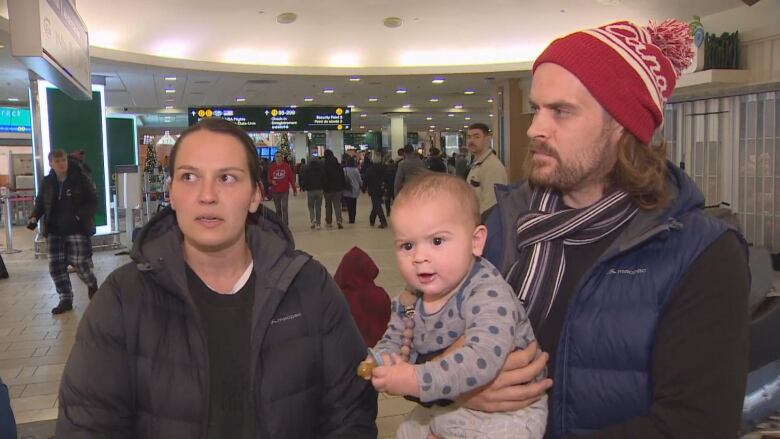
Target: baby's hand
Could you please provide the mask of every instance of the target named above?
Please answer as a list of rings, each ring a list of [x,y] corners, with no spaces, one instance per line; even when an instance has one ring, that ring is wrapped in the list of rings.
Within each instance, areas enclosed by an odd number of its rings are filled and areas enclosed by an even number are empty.
[[[413,366],[405,362],[396,354],[389,356],[382,354],[384,358],[384,366],[375,367],[373,370],[372,383],[376,390],[380,392],[384,392],[396,395],[406,395],[419,397],[419,387],[415,370]]]

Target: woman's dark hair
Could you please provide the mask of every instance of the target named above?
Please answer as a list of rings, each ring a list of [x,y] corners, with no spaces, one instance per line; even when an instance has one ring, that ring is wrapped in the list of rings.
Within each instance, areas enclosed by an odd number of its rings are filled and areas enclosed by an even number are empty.
[[[356,167],[357,165],[355,157],[350,156],[346,156],[344,160],[345,162],[345,166],[348,167]]]
[[[176,157],[181,144],[186,137],[193,133],[201,130],[228,135],[238,140],[244,148],[249,172],[252,181],[259,185],[261,181],[261,175],[260,166],[257,158],[255,146],[252,140],[244,130],[232,122],[218,118],[205,118],[196,124],[186,129],[177,140],[172,148],[169,158],[169,167],[171,175],[175,172],[175,167]]]

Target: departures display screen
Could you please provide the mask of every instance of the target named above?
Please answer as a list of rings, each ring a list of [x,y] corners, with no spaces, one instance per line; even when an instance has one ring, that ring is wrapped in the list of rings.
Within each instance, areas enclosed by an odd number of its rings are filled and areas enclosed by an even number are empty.
[[[204,118],[216,117],[228,120],[249,131],[332,131],[349,130],[351,126],[351,110],[348,106],[336,107],[262,107],[240,106],[215,106],[211,107],[191,107],[188,111],[188,121],[190,126],[194,125]]]

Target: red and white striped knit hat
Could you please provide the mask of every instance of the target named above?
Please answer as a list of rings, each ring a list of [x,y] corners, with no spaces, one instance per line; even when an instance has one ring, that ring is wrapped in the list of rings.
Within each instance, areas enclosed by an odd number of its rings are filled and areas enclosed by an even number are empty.
[[[644,144],[649,144],[654,130],[663,123],[663,106],[671,94],[682,71],[692,62],[693,54],[688,24],[675,20],[667,20],[657,25],[652,23],[646,27],[640,27],[625,20],[594,29],[580,31],[558,39],[551,43],[535,61],[533,71],[544,62],[558,64],[576,76],[609,114]]]

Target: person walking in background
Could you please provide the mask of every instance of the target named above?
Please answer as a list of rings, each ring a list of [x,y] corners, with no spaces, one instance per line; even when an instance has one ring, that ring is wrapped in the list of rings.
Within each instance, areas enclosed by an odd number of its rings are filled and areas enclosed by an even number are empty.
[[[315,229],[321,229],[321,216],[323,196],[323,190],[325,179],[325,175],[322,161],[314,158],[308,165],[304,167],[303,173],[301,177],[301,190],[306,192],[307,196],[307,203],[309,212],[310,224],[310,228]]]
[[[439,149],[433,146],[430,150],[430,154],[426,162],[426,168],[434,172],[447,173],[447,167],[444,161]]]
[[[379,228],[385,228],[387,225],[387,220],[383,208],[383,198],[386,192],[385,185],[385,166],[382,162],[382,158],[379,153],[375,153],[372,157],[373,164],[368,167],[363,184],[363,192],[367,192],[371,199],[372,205],[372,209],[369,218],[369,224],[373,227],[377,218],[379,218]]]
[[[474,123],[467,129],[467,146],[474,155],[474,161],[467,176],[467,181],[473,188],[478,198],[480,206],[480,213],[483,213],[496,204],[495,185],[507,183],[507,173],[503,164],[494,153],[491,145],[491,134],[489,128],[484,123]]]
[[[466,152],[462,147],[455,157],[455,175],[465,180],[467,177],[469,169],[469,165]]]
[[[405,181],[409,179],[417,173],[425,170],[425,163],[421,160],[411,144],[407,144],[404,148],[404,159],[398,163],[394,184],[394,195],[397,196]]]
[[[302,176],[306,168],[306,159],[302,158],[300,162],[296,165],[295,170],[296,176],[298,181],[298,185],[299,187],[303,186],[302,183]]]
[[[395,195],[394,187],[397,170],[397,164],[389,154],[385,161],[384,178],[384,200],[387,218],[389,218],[391,210],[391,206]]]
[[[51,310],[52,314],[60,314],[72,310],[73,298],[72,286],[67,270],[68,265],[74,266],[79,277],[88,286],[88,296],[90,301],[99,286],[89,263],[91,252],[91,237],[96,231],[94,217],[97,206],[97,197],[93,183],[75,166],[69,166],[68,157],[63,149],[55,149],[48,156],[52,169],[40,184],[33,211],[28,221],[28,228],[34,229],[40,219],[40,232],[47,240],[49,270],[59,296],[59,304]]]
[[[276,212],[282,219],[285,225],[289,225],[289,213],[288,208],[289,190],[292,189],[294,196],[297,196],[297,189],[293,175],[293,172],[289,164],[284,161],[281,152],[277,152],[275,156],[275,163],[271,165],[269,169],[270,186],[270,194],[273,200]]]
[[[350,224],[355,224],[357,199],[360,193],[363,183],[357,166],[355,157],[348,156],[345,161],[346,165],[344,169],[345,183],[350,185],[344,188],[343,194],[348,214],[348,219]]]
[[[332,227],[333,216],[335,215],[336,222],[338,229],[343,229],[341,203],[342,192],[345,186],[345,175],[341,166],[331,150],[325,150],[324,155],[324,170],[325,178],[323,187],[325,202],[325,219],[327,227]]]
[[[10,397],[8,387],[5,385],[0,376],[0,437],[3,438],[15,439],[17,436],[16,424],[13,412],[10,403]],[[388,314],[385,323],[389,318],[389,298],[388,300],[387,306]],[[379,333],[380,337],[384,329],[384,327]]]
[[[261,175],[261,180],[263,191],[263,198],[266,202],[271,200],[270,192],[269,175],[269,164],[267,159],[261,157],[260,161],[261,165],[260,171]]]

